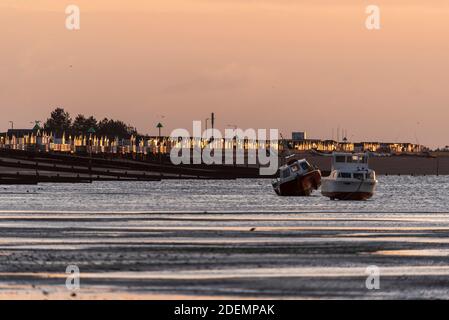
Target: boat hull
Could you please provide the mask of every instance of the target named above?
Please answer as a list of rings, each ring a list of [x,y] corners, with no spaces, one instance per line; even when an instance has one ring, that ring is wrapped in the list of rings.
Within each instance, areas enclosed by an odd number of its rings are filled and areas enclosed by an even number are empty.
[[[322,192],[323,195],[330,198],[332,200],[336,200],[336,199],[340,200],[355,201],[360,201],[367,200],[373,197],[374,193],[375,192]]]
[[[323,184],[321,189],[322,195],[328,197],[332,200],[338,199],[339,200],[350,200],[354,201],[367,200],[373,197],[377,183],[377,181],[373,180],[346,180],[346,181],[330,179],[323,179]]]
[[[295,177],[295,179],[281,183],[278,182],[277,184],[273,186],[276,193],[280,196],[310,196],[314,190],[316,190],[320,187],[321,183],[321,174],[319,170],[314,170],[304,175]]]

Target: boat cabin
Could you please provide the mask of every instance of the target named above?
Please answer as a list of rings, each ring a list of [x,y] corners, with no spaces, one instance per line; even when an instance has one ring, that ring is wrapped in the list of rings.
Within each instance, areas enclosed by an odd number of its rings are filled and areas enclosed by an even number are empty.
[[[295,178],[297,175],[301,175],[306,173],[313,169],[313,167],[305,160],[296,160],[298,161],[293,161],[288,163],[288,164],[283,166],[279,169],[280,171],[280,176],[281,180],[287,180]]]
[[[356,180],[376,179],[376,177],[375,172],[371,170],[366,172],[348,172],[336,170],[335,170],[331,172],[330,178],[335,179],[358,179]]]
[[[347,153],[335,153],[331,156],[333,157],[332,162],[332,170],[343,171],[347,170],[348,172],[359,171],[365,171],[369,170],[368,163],[368,154],[363,153],[359,154]]]

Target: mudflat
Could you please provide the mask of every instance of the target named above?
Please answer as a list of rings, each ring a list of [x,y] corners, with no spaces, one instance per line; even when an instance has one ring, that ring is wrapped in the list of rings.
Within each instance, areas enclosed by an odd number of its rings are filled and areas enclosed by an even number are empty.
[[[417,213],[389,214],[363,213],[229,214],[224,213],[142,214],[104,213],[0,213],[0,299],[208,299],[234,298],[307,299],[333,298],[367,299],[449,298],[449,213]],[[66,287],[66,267],[74,264],[80,269],[80,290],[71,290]],[[371,290],[366,288],[367,267],[375,265],[379,268],[380,289]]]

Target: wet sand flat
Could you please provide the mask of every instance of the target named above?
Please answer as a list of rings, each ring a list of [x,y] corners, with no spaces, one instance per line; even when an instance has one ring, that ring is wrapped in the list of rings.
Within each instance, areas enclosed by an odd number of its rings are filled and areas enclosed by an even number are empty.
[[[334,298],[368,299],[449,298],[449,213],[407,213],[390,215],[371,213],[304,213],[290,214],[194,213],[172,214],[166,213],[136,214],[110,213],[104,214],[21,212],[0,212],[0,299],[190,299],[221,298],[304,299]],[[72,292],[65,287],[67,265],[77,265],[81,271],[80,289]],[[380,272],[380,290],[368,290],[365,283],[368,276],[366,267],[376,265]]]

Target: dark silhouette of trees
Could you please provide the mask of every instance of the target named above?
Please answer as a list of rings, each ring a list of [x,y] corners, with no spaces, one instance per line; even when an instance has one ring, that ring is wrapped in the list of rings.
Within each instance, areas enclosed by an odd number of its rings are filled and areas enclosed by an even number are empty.
[[[91,115],[88,119],[83,115],[79,114],[75,119],[73,122],[71,131],[74,135],[78,135],[87,134],[88,132],[91,128],[95,130],[95,132],[98,132],[98,124],[96,119],[92,116]]]
[[[62,108],[56,108],[51,114],[47,120],[44,125],[44,130],[48,132],[53,132],[57,137],[61,137],[63,133],[70,133],[71,129],[71,125],[72,121],[69,113]]]
[[[121,138],[128,138],[132,135],[137,135],[137,131],[134,128],[119,120],[116,121],[111,119],[105,118],[98,123],[98,135],[103,136],[107,136],[110,138],[118,137]]]
[[[137,136],[138,134],[135,128],[122,121],[105,118],[99,122],[92,116],[87,118],[83,115],[79,114],[72,123],[72,120],[69,113],[62,108],[56,108],[44,124],[44,129],[46,132],[55,134],[58,138],[62,136],[62,134],[81,135],[87,135],[90,129],[94,129],[97,136],[106,136],[110,138],[128,139],[132,135]]]

